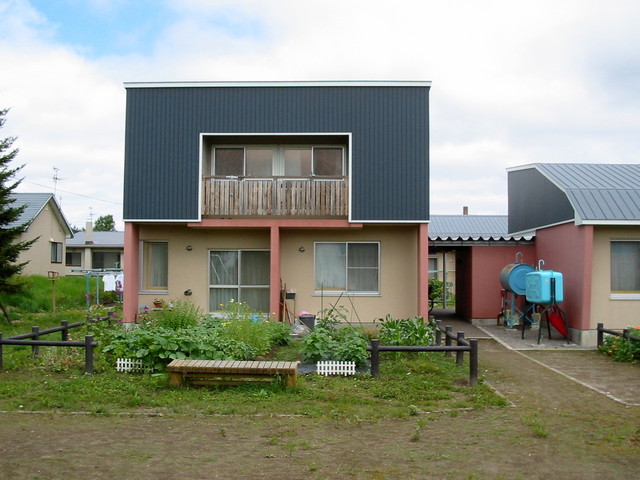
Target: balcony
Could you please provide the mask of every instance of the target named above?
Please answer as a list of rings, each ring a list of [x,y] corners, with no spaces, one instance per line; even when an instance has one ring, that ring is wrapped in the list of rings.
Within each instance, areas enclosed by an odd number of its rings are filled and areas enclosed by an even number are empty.
[[[346,217],[348,213],[348,183],[346,177],[317,177],[285,178],[277,177],[266,179],[203,177],[203,212],[204,216],[223,217],[254,216],[334,217]]]

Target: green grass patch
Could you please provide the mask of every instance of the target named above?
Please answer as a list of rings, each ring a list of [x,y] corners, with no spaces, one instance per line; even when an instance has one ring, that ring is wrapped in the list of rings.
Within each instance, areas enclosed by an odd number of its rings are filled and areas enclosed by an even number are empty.
[[[31,359],[30,349],[22,349],[4,357],[15,359],[4,365],[8,370],[0,374],[0,410],[61,411],[86,411],[95,413],[150,412],[170,414],[305,415],[342,422],[367,422],[382,418],[402,418],[428,411],[461,408],[484,408],[490,406],[504,406],[506,402],[483,384],[471,388],[465,385],[468,372],[440,354],[410,354],[405,358],[382,358],[380,378],[375,379],[365,372],[351,377],[325,377],[314,374],[300,376],[297,387],[285,388],[279,384],[247,384],[231,387],[220,386],[169,388],[166,374],[126,374],[114,372],[112,367],[97,361],[101,368],[96,374],[83,374],[82,352],[75,357],[76,363],[66,361],[66,369],[56,369],[53,362],[47,360],[45,351],[54,347],[41,347],[41,358]],[[283,348],[287,360],[295,356],[296,344]]]

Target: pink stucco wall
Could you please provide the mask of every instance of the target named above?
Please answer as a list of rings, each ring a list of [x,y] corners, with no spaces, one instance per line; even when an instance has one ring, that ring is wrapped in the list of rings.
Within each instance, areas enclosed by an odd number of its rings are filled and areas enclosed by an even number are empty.
[[[521,263],[534,264],[536,258],[533,246],[473,246],[456,253],[457,263],[456,268],[458,280],[464,278],[463,282],[458,281],[456,294],[457,306],[457,313],[469,318],[477,319],[496,318],[502,307],[501,294],[500,273],[504,267],[516,261],[516,255],[519,251],[522,255],[517,258]]]
[[[536,231],[536,253],[537,259],[544,259],[544,264],[541,269],[557,271],[563,273],[564,295],[564,301],[560,306],[566,313],[570,327],[581,330],[586,330],[590,328],[591,304],[590,306],[594,233],[593,226],[577,226],[572,223],[568,223]]]

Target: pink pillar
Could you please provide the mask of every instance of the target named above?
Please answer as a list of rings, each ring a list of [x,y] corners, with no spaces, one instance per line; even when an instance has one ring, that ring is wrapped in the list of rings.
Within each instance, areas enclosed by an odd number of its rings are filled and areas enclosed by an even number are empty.
[[[280,230],[277,225],[273,225],[270,229],[271,234],[270,237],[270,312],[273,318],[280,320],[280,286],[281,272],[280,267],[281,263]]]
[[[123,297],[123,314],[125,322],[135,322],[138,305],[139,270],[139,260],[138,256],[139,252],[139,227],[136,223],[126,222],[125,225],[124,251],[124,267],[125,281]]]
[[[429,313],[428,288],[429,266],[428,225],[429,224],[424,223],[419,225],[418,240],[418,315],[422,316],[424,319],[428,319]]]

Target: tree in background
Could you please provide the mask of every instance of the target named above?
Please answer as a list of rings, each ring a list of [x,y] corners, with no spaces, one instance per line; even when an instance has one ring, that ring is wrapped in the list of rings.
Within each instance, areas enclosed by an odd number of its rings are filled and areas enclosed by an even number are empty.
[[[18,155],[18,149],[10,149],[16,137],[7,137],[0,140],[0,307],[7,321],[11,321],[1,299],[3,295],[15,293],[21,289],[20,284],[14,281],[14,276],[19,274],[28,262],[16,263],[21,252],[27,250],[37,239],[19,242],[17,240],[26,227],[26,224],[10,226],[16,222],[27,206],[13,207],[14,199],[11,198],[11,193],[22,181],[13,179],[22,166],[10,169],[9,164]],[[2,109],[0,113],[0,129],[5,123],[8,109]]]
[[[98,217],[93,227],[93,231],[106,231],[110,232],[112,231],[116,231],[115,224],[113,217],[110,213],[109,215],[105,215]]]

